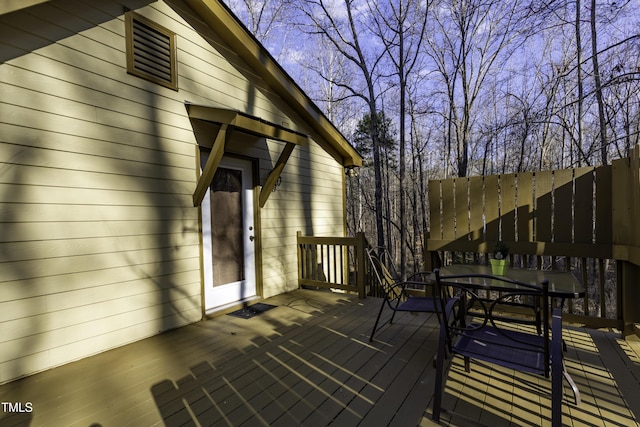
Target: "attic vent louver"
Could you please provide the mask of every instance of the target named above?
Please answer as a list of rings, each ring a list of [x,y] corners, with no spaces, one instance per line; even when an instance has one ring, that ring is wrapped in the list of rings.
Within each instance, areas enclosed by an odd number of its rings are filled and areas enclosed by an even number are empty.
[[[127,48],[127,69],[129,73],[173,89],[177,90],[177,78],[175,34],[163,27],[133,12],[128,12],[126,16]]]

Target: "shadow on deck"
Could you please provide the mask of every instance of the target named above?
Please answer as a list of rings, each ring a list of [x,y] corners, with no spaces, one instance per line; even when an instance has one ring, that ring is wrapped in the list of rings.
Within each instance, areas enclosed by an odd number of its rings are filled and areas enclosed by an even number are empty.
[[[436,317],[400,315],[392,326],[384,327],[371,345],[367,338],[381,300],[373,298],[363,300],[340,294],[300,290],[264,301],[278,307],[248,320],[224,316],[189,326],[0,386],[0,402],[31,403],[32,412],[0,414],[0,425],[52,426],[167,425],[222,425],[399,426],[431,425],[430,408],[435,373],[432,364],[437,345]],[[568,368],[582,393],[582,404],[577,407],[570,402],[570,391],[565,394],[563,422],[568,425],[639,425],[635,420],[640,414],[640,343],[622,341],[615,333],[568,327],[564,333],[569,350],[566,356]],[[443,425],[550,425],[550,383],[546,379],[475,363],[471,377],[465,374],[460,360],[454,357],[445,391]]]

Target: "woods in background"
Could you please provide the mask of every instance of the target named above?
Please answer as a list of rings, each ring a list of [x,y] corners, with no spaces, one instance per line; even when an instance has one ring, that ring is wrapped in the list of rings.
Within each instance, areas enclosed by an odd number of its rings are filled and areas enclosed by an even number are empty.
[[[370,242],[391,248],[403,267],[418,262],[424,231],[428,228],[426,183],[429,179],[555,169],[610,163],[612,159],[628,156],[629,149],[640,141],[640,4],[636,1],[572,0],[489,1],[478,0],[232,0],[229,5],[327,115],[367,159],[365,166],[348,179],[348,232],[365,231]]]

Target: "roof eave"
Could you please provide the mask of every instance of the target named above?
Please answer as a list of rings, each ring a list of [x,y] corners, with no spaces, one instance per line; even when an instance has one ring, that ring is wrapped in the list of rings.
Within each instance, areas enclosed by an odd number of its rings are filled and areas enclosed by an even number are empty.
[[[326,140],[338,153],[343,159],[342,163],[346,167],[362,166],[361,156],[309,98],[304,93],[257,40],[242,25],[227,7],[217,0],[186,0],[186,2],[207,24],[215,32],[251,67],[287,102],[291,104],[322,138]]]
[[[50,1],[51,0],[4,0],[0,2],[0,16],[6,14],[22,9]]]

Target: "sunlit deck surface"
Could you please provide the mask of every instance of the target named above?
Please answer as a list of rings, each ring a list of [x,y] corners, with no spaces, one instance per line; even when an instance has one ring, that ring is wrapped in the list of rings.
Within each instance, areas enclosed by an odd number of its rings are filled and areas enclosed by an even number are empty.
[[[433,359],[437,345],[436,318],[423,315],[400,314],[393,325],[384,327],[371,345],[367,339],[381,300],[374,298],[359,300],[354,296],[302,289],[264,301],[277,307],[248,320],[224,315],[0,386],[0,402],[32,402],[32,413],[10,414],[0,412],[0,425],[59,426],[109,426],[194,425],[237,426],[280,425],[395,426],[433,425],[430,418],[434,376]],[[576,407],[565,384],[564,425],[633,426],[640,415],[640,343],[622,341],[618,334],[568,326],[564,332],[568,348],[566,363],[581,392],[582,404]],[[454,357],[446,385],[442,425],[550,425],[550,383],[547,379],[474,363],[472,375],[465,375],[460,359]]]

